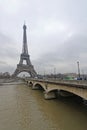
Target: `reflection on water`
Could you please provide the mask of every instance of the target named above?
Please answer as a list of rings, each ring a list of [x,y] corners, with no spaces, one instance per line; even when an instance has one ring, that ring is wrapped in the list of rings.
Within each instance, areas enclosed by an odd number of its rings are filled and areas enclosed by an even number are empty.
[[[42,91],[34,90],[23,84],[19,85],[15,84],[8,85],[4,84],[6,85],[0,86],[0,130],[86,130],[87,128],[87,107],[86,107],[80,103],[79,103],[72,99],[67,99],[61,98],[54,100],[44,100]]]

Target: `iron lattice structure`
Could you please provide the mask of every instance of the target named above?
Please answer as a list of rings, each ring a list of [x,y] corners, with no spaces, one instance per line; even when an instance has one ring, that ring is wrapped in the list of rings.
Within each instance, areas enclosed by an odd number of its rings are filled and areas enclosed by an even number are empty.
[[[18,65],[17,63],[17,67],[15,71],[12,76],[15,77],[20,73],[23,72],[28,72],[29,73],[31,77],[36,77],[37,75],[36,71],[34,69],[33,65],[31,64],[30,57],[28,53],[27,39],[26,30],[27,28],[25,24],[23,26],[23,43],[22,52],[20,56],[20,60]],[[23,61],[27,62],[25,63],[27,64],[23,64]]]

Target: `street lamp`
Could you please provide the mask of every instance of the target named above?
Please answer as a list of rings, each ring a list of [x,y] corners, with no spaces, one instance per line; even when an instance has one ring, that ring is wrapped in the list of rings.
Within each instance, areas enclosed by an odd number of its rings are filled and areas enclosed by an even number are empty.
[[[77,61],[78,72],[78,76],[80,79],[80,72],[79,61]]]
[[[56,68],[54,68],[54,78],[56,78]]]

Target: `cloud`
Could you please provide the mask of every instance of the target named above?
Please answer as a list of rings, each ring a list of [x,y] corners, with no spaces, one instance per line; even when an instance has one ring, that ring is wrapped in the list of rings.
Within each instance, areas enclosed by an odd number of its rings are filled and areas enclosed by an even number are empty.
[[[35,62],[35,65],[38,66],[37,69],[38,71],[38,67],[41,72],[41,69],[46,70],[48,70],[48,73],[50,69],[56,68],[57,72],[62,72],[60,73],[67,72],[77,72],[77,61],[79,61],[81,66],[81,70],[85,70],[85,73],[87,68],[86,65],[87,63],[85,59],[87,58],[87,36],[85,35],[79,34],[75,34],[73,35],[66,40],[60,45],[62,46],[56,45],[56,47],[53,51],[52,48],[50,52],[49,51],[42,55],[40,55],[40,56],[37,60],[37,62]]]
[[[9,68],[8,66],[14,66],[14,64],[17,58],[17,51],[19,51],[15,48],[16,47],[12,45],[15,45],[14,41],[8,36],[7,36],[4,34],[0,32],[0,59],[1,59],[0,63],[0,67],[2,71],[7,70],[3,68]],[[7,69],[9,70],[11,69]]]
[[[0,65],[5,65],[8,64],[4,61],[0,61]]]
[[[87,34],[87,18],[87,7],[86,9],[87,1],[85,0],[60,0],[53,0],[55,1],[49,0],[43,0],[45,1],[39,0],[31,0],[33,1],[25,0],[0,0],[0,53],[0,60],[2,63],[6,63],[6,66],[0,66],[0,68],[2,71],[7,68],[10,72],[10,68],[15,70],[16,66],[19,62],[19,60],[22,48],[23,35],[23,31],[22,26],[25,19],[27,25],[27,29],[28,47],[32,64],[34,65],[37,70],[44,71],[44,69],[48,72],[49,72],[54,69],[55,67],[57,72],[76,72],[76,68],[77,68],[76,64],[78,60],[80,61],[80,65],[82,69],[86,72],[87,66],[86,68],[87,61],[86,63],[87,53]]]
[[[5,1],[1,0],[0,1],[0,6],[2,10],[5,14],[14,14],[18,13],[18,12],[20,9],[20,0],[3,0]]]

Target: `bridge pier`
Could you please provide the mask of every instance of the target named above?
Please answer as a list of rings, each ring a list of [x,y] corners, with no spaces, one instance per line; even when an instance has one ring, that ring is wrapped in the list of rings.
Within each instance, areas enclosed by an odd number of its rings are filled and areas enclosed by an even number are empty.
[[[49,99],[53,99],[57,98],[55,92],[48,92],[50,93],[44,92],[44,97],[46,100]]]

